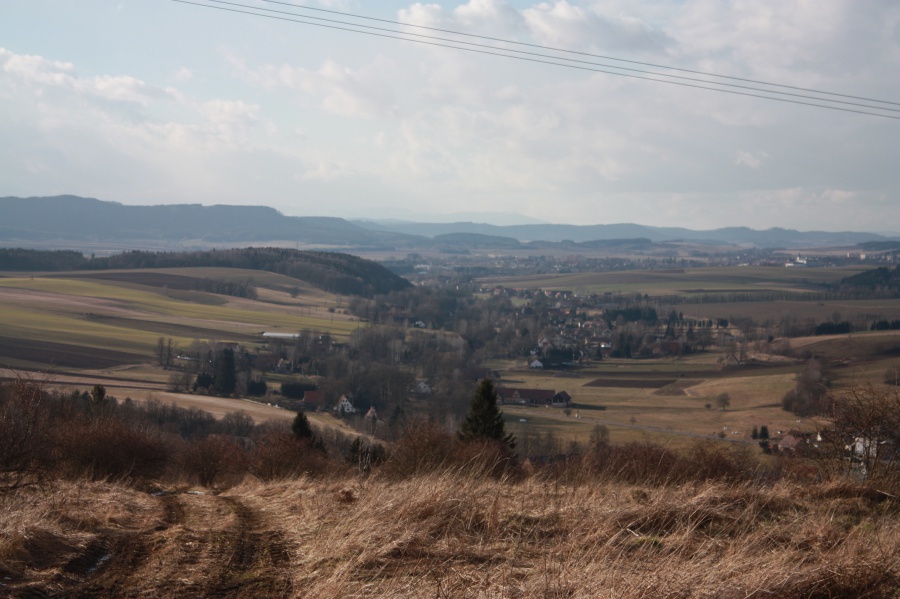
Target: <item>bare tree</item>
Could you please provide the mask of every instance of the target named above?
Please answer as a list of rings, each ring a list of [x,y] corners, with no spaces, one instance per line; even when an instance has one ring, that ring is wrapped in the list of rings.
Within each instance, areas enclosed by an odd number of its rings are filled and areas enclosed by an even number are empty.
[[[840,462],[858,466],[867,478],[876,479],[897,475],[897,467],[900,463],[900,390],[867,384],[853,387],[835,398],[833,410],[833,428],[824,435],[835,457],[841,457]]]
[[[43,476],[44,465],[41,459],[49,435],[44,391],[40,384],[20,377],[11,384],[0,387],[0,492],[9,491],[40,482]]]
[[[717,406],[723,411],[727,409],[730,405],[730,397],[728,393],[723,392],[718,394],[715,399]]]

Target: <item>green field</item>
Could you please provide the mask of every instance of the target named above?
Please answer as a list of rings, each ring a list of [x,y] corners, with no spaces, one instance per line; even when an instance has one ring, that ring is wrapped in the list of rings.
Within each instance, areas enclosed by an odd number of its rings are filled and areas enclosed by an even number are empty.
[[[347,335],[359,326],[359,322],[327,310],[342,302],[339,297],[319,291],[294,279],[273,274],[231,269],[163,269],[146,272],[60,273],[35,277],[7,276],[0,279],[0,358],[4,365],[19,367],[34,366],[104,367],[151,360],[159,336],[172,338],[175,345],[185,347],[194,339],[263,344],[262,332],[269,331],[293,333],[305,330],[328,332],[339,337]],[[260,290],[260,300],[236,298],[192,290],[192,281],[197,278],[244,280],[249,279],[276,287]]]
[[[522,277],[495,277],[480,279],[483,285],[501,285],[505,287],[571,291],[581,294],[623,293],[657,295],[697,295],[708,293],[799,292],[820,291],[822,285],[832,284],[866,269],[860,267],[800,269],[777,267],[714,267],[659,270],[565,274],[561,275],[538,275]]]

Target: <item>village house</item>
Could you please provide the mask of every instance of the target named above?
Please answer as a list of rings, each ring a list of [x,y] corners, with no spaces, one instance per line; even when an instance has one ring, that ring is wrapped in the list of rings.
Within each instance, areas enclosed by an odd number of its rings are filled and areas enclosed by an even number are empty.
[[[317,390],[306,390],[300,402],[302,411],[314,412],[320,410],[324,402],[324,397],[322,392]]]
[[[357,411],[350,398],[346,395],[341,395],[341,396],[334,410],[341,414],[355,414]]]

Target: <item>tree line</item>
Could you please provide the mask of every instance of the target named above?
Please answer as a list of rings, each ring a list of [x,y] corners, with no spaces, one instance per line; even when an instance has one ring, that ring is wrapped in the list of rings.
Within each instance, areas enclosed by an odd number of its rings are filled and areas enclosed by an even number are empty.
[[[303,251],[280,248],[251,248],[185,252],[163,252],[131,251],[104,257],[86,257],[77,252],[12,249],[0,249],[0,270],[17,271],[55,271],[202,267],[217,267],[259,270],[281,274],[303,281],[326,291],[346,295],[369,297],[411,287],[411,283],[377,263],[347,254]]]

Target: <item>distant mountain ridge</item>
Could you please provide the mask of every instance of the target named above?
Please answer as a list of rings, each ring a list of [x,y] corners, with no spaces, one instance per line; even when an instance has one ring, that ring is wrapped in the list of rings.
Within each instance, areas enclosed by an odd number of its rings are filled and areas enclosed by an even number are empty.
[[[760,247],[804,247],[846,245],[855,245],[859,243],[890,240],[891,238],[872,233],[811,231],[807,232],[778,228],[761,231],[743,227],[733,227],[702,231],[673,227],[655,227],[628,223],[601,225],[560,225],[556,224],[500,226],[467,222],[451,223],[377,223],[362,221],[352,221],[360,226],[380,231],[437,238],[444,235],[467,233],[495,237],[509,237],[524,243],[533,241],[586,243],[601,240],[646,239],[656,243],[671,241],[691,241],[707,243],[738,244],[750,244]]]
[[[93,238],[179,241],[195,239],[219,242],[244,242],[252,240],[301,240],[307,243],[337,245],[382,244],[387,239],[393,240],[402,234],[386,234],[361,228],[341,218],[329,217],[287,217],[271,207],[185,204],[142,206],[129,206],[118,203],[74,196],[18,198],[12,197],[0,198],[0,239],[89,239]]]
[[[66,195],[50,197],[0,197],[0,244],[9,246],[16,241],[65,240],[103,241],[158,240],[169,244],[196,240],[218,243],[236,243],[283,241],[353,248],[400,248],[408,250],[455,247],[459,249],[494,247],[500,249],[516,249],[526,244],[533,249],[558,244],[583,244],[587,248],[605,247],[604,242],[615,240],[639,244],[683,241],[710,244],[739,244],[767,248],[793,248],[854,245],[862,243],[896,241],[900,238],[862,232],[804,232],[780,228],[758,231],[743,226],[701,231],[672,227],[656,227],[634,224],[576,225],[533,224],[503,226],[468,222],[448,223],[378,222],[330,217],[288,217],[271,207],[185,204],[130,206],[115,202]]]

